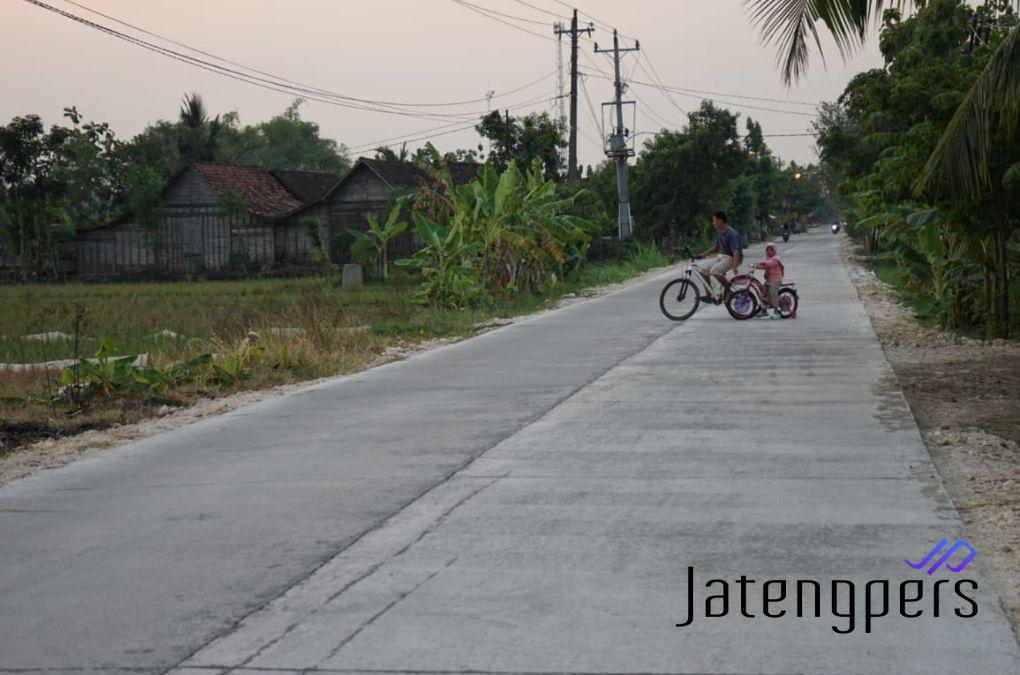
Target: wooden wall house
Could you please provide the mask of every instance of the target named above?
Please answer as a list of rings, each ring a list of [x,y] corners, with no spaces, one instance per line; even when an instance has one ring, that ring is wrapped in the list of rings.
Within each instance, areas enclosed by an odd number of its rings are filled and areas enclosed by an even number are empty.
[[[289,171],[272,172],[259,167],[209,164],[191,164],[171,178],[162,193],[163,205],[149,224],[129,215],[103,226],[80,233],[77,238],[77,271],[80,278],[142,274],[177,275],[255,271],[283,265],[301,265],[311,261],[312,238],[306,227],[292,216],[311,204],[319,202],[338,177],[329,173]]]
[[[417,189],[429,181],[429,173],[410,162],[359,158],[345,176],[327,192],[320,202],[312,205],[300,213],[304,216],[312,218],[320,224],[320,235],[334,262],[348,262],[349,255],[345,248],[351,241],[345,234],[349,229],[368,230],[367,215],[371,214],[383,221],[388,214],[394,191],[402,189]],[[391,243],[389,254],[391,260],[410,255],[419,245],[410,229]],[[463,184],[477,177],[478,165],[467,163],[450,163],[449,169],[456,184]]]
[[[349,263],[350,230],[366,231],[368,213],[385,220],[395,190],[419,188],[430,180],[429,173],[411,163],[360,158],[342,178],[329,173],[301,171],[271,171],[259,167],[211,164],[190,164],[169,180],[162,193],[163,205],[149,223],[129,214],[111,223],[79,233],[76,240],[77,276],[84,279],[124,276],[182,276],[194,274],[238,274],[275,268],[309,266],[316,243],[322,244],[333,263]],[[390,260],[410,255],[420,243],[410,229],[391,243]],[[478,165],[454,162],[448,166],[455,183],[463,184],[477,177]]]

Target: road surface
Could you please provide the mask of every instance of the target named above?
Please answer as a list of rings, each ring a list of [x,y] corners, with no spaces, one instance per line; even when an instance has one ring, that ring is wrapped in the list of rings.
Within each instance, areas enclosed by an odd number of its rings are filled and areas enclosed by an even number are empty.
[[[959,540],[961,521],[941,485],[863,308],[838,257],[838,238],[820,231],[793,238],[783,258],[803,297],[798,320],[737,322],[713,306],[682,325],[665,321],[656,305],[664,277],[522,321],[473,339],[216,417],[0,487],[0,671],[238,673],[305,671],[393,673],[897,673],[1000,675],[1020,672],[1017,644],[977,561],[961,573],[913,571],[902,560],[918,560],[942,539]],[[782,618],[762,617],[762,587],[769,580],[787,580],[791,598],[797,580],[816,580],[824,591],[820,617],[797,618],[788,600]],[[867,581],[891,582],[891,612],[865,631],[862,609]],[[725,578],[732,588],[727,617],[705,618],[706,580]],[[925,583],[922,617],[902,618],[897,593],[901,580]],[[951,584],[964,577],[975,581],[976,617],[959,618]],[[852,580],[857,604],[853,631],[828,605],[832,579],[839,579],[836,612],[845,610]],[[928,604],[938,579],[950,581],[937,620]],[[756,582],[746,586],[748,618],[741,615],[736,580],[742,575]],[[689,590],[697,597],[692,623],[684,628]]]

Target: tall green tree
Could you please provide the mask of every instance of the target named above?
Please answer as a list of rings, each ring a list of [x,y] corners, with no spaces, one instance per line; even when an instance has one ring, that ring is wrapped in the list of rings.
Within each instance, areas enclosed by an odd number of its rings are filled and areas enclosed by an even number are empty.
[[[296,100],[286,110],[267,121],[252,125],[242,125],[239,114],[233,111],[210,118],[199,94],[187,96],[176,122],[161,120],[151,124],[131,141],[126,150],[135,162],[152,167],[165,179],[190,162],[213,162],[260,166],[270,169],[293,170],[316,170],[342,174],[350,167],[346,148],[334,140],[323,137],[318,125],[299,116],[302,100]]]
[[[351,164],[347,156],[346,148],[332,139],[324,138],[318,124],[301,118],[300,109],[305,101],[298,98],[284,112],[264,122],[241,128],[231,117],[230,131],[216,155],[220,161],[252,164],[272,169],[324,171],[339,174],[345,173]]]
[[[499,169],[504,171],[512,160],[520,166],[531,166],[536,159],[541,165],[545,175],[554,178],[559,177],[562,172],[561,150],[567,146],[561,127],[546,113],[532,114],[519,118],[496,110],[482,118],[476,129],[480,136],[489,141],[491,148],[488,159]]]
[[[998,139],[1015,138],[1020,120],[1020,34],[1016,22],[1006,24],[1007,34],[994,45],[994,52],[962,98],[950,123],[941,129],[939,139],[918,176],[914,188],[919,195],[934,181],[941,182],[957,201],[986,195],[995,187],[992,164]],[[760,27],[763,38],[779,46],[779,60],[784,78],[790,83],[803,75],[809,62],[811,42],[821,51],[819,23],[833,36],[842,55],[846,56],[864,41],[875,18],[888,8],[898,10],[912,6],[924,9],[933,3],[928,0],[761,0],[748,0],[753,21]],[[995,25],[978,21],[972,27],[971,47],[993,32]],[[1012,8],[1010,0],[988,0],[983,6],[987,12],[1001,16]]]
[[[53,125],[47,130],[37,115],[17,117],[0,129],[0,232],[5,258],[16,262],[24,278],[58,277],[62,268],[61,259],[68,252],[64,249],[76,231],[105,222],[118,212],[129,189],[129,184],[125,179],[126,160],[121,144],[107,123],[84,121],[77,108],[65,108],[64,116],[71,126]]]
[[[688,126],[682,131],[662,131],[646,142],[634,168],[632,192],[636,221],[641,224],[642,234],[656,240],[666,239],[670,247],[680,238],[700,238],[706,231],[709,216],[729,198],[726,189],[729,181],[741,174],[747,156],[737,129],[738,116],[706,100],[699,109],[689,114]]]
[[[985,188],[969,193],[964,175],[957,174],[953,185],[933,176],[919,193],[917,177],[926,175],[934,152],[945,143],[945,127],[959,118],[961,105],[988,68],[988,62],[1001,53],[1000,41],[1011,38],[1015,17],[1007,5],[995,2],[973,8],[961,0],[934,0],[907,20],[894,10],[886,12],[879,41],[886,67],[862,73],[852,80],[835,106],[825,106],[815,128],[823,162],[842,176],[839,188],[868,244],[875,249],[881,234],[883,256],[893,256],[899,269],[910,271],[914,283],[928,285],[937,300],[936,317],[947,327],[984,321],[988,335],[1002,338],[1010,332],[1010,299],[1016,280],[1011,276],[1010,243],[1017,233],[1017,189],[1010,183],[1011,169],[1020,159],[1020,139],[1001,126],[993,135],[994,145],[982,162],[990,180]],[[991,28],[976,41],[974,27],[983,25]]]

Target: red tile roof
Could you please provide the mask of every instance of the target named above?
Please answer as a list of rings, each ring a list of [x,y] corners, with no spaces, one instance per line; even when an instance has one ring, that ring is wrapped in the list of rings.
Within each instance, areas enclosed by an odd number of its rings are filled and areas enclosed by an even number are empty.
[[[233,193],[238,194],[252,214],[270,219],[279,218],[300,208],[305,205],[286,190],[282,184],[267,170],[261,167],[197,163],[195,167],[222,199]]]

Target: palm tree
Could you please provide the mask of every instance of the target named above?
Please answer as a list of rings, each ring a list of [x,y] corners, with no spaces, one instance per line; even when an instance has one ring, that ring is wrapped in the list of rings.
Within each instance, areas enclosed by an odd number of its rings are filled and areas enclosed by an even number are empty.
[[[383,161],[399,161],[403,162],[409,160],[409,153],[406,142],[402,145],[399,153],[395,152],[390,146],[381,146],[375,149],[375,159]]]
[[[198,93],[186,95],[179,113],[179,125],[178,148],[183,162],[207,162],[215,159],[222,124],[219,115],[210,120],[206,111],[203,100]]]
[[[989,166],[993,140],[999,133],[1012,137],[1020,123],[1020,29],[1014,27],[993,54],[985,68],[971,88],[943,133],[915,185],[915,191],[920,195],[936,182],[955,198],[962,200],[978,198],[992,189]],[[914,4],[924,6],[923,0],[747,0],[753,22],[760,28],[764,41],[778,45],[780,64],[784,79],[788,84],[800,78],[808,67],[811,41],[821,50],[818,25],[822,23],[834,39],[844,59],[864,42],[870,26],[886,7],[900,8]]]

